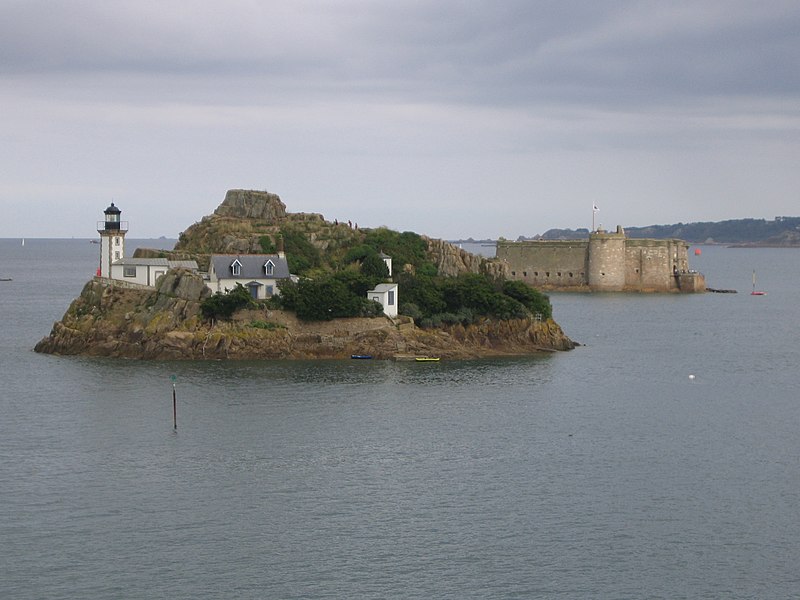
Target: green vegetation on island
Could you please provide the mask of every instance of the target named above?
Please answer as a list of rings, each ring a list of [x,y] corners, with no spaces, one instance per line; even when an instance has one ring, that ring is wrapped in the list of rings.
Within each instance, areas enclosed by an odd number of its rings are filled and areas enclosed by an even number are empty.
[[[316,213],[288,213],[277,195],[247,190],[231,190],[217,210],[182,233],[174,251],[177,256],[194,258],[200,265],[207,264],[209,254],[248,254],[285,252],[290,272],[299,280],[282,280],[278,285],[280,293],[264,303],[267,307],[291,311],[304,321],[322,321],[340,318],[377,316],[381,314],[380,306],[367,298],[367,292],[380,283],[391,280],[399,285],[398,314],[413,318],[418,325],[427,328],[456,323],[471,324],[484,317],[502,320],[526,318],[550,319],[552,311],[548,297],[524,283],[505,280],[503,268],[475,256],[470,265],[464,263],[468,254],[444,242],[431,240],[413,232],[397,232],[386,227],[360,228],[351,222],[328,221]],[[229,319],[238,310],[250,306],[245,289],[234,289],[227,293],[218,293],[203,301],[203,315],[209,319]],[[390,258],[393,266],[391,278],[384,258]]]
[[[352,236],[337,246],[337,251],[324,254],[296,229],[288,235],[286,228],[280,231],[290,269],[301,276],[298,282],[286,280],[279,283],[280,293],[264,303],[269,307],[292,311],[302,320],[319,321],[339,318],[379,316],[382,311],[380,304],[366,298],[368,290],[389,279],[389,271],[381,255],[388,255],[404,268],[393,278],[400,286],[399,313],[413,318],[421,327],[435,327],[444,324],[470,324],[481,318],[489,317],[501,320],[528,318],[550,319],[553,311],[547,296],[522,282],[494,278],[487,274],[466,273],[453,277],[440,276],[427,254],[427,244],[421,236],[412,232],[401,233],[383,228],[361,230],[360,236]],[[217,293],[202,302],[202,313],[208,319],[228,319],[238,310],[254,305],[245,287],[238,286],[226,293]],[[272,248],[274,243],[263,234],[259,239],[260,247]]]

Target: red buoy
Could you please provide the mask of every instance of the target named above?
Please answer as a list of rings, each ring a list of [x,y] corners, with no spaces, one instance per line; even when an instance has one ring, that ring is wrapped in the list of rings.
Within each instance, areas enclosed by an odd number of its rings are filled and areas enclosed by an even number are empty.
[[[694,254],[697,256],[701,255],[701,249],[699,248],[695,248]]]

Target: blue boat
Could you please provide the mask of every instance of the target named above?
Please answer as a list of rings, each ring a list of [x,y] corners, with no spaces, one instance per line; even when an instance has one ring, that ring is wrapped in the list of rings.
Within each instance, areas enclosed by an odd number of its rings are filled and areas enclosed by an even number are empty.
[[[351,354],[351,359],[362,359],[360,360],[368,359],[372,359],[373,357],[372,355],[366,354],[353,354],[352,356]]]

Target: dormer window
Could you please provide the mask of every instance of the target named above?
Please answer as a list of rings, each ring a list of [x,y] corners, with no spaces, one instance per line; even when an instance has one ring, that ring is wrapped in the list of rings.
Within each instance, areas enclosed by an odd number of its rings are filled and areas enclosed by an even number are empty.
[[[264,267],[265,273],[268,276],[272,276],[274,272],[274,263],[270,260],[269,260],[265,263]]]
[[[238,259],[237,259],[235,260],[234,260],[230,267],[233,276],[239,276],[241,273],[241,269],[242,265]]]

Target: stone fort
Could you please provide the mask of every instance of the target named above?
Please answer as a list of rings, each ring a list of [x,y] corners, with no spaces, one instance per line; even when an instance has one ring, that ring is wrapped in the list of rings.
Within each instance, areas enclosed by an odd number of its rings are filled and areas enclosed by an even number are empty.
[[[539,240],[515,242],[498,240],[496,256],[505,262],[510,279],[520,280],[540,289],[558,291],[646,292],[706,292],[704,276],[688,268],[688,243],[677,239],[629,239],[619,225],[615,233],[599,229],[591,233],[588,239],[560,240]]]

